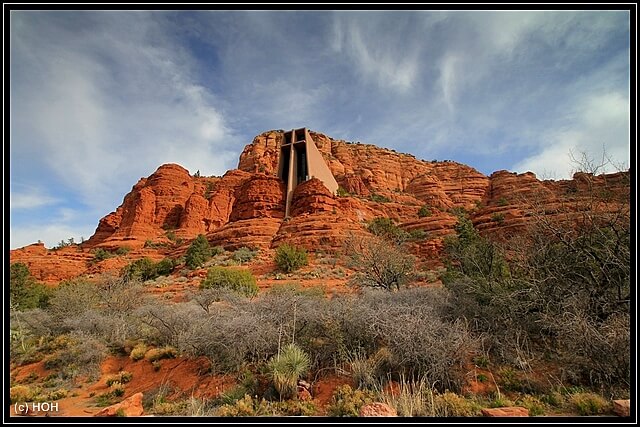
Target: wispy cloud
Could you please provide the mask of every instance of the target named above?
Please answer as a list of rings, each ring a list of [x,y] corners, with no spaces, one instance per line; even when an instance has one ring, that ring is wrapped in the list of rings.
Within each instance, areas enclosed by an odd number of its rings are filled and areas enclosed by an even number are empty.
[[[628,124],[630,108],[629,101],[625,94],[617,93],[606,93],[586,97],[572,110],[568,112],[566,118],[567,124],[550,130],[545,135],[545,144],[540,152],[517,163],[513,166],[513,170],[520,172],[532,171],[543,177],[559,179],[569,178],[581,165],[575,163],[576,157],[579,161],[583,154],[588,158],[597,161],[605,155],[614,160],[614,164],[606,164],[599,172],[614,172],[618,166],[629,167],[629,163],[621,159],[630,159],[629,130]]]
[[[11,82],[11,181],[41,192],[12,189],[12,236],[39,224],[68,234],[74,223],[85,228],[119,205],[123,196],[140,177],[150,175],[161,163],[178,162],[193,172],[218,175],[236,166],[239,152],[256,134],[271,129],[306,126],[336,138],[362,141],[412,153],[424,159],[451,159],[467,163],[487,174],[504,167],[562,177],[570,172],[569,150],[598,153],[603,145],[614,161],[629,163],[630,24],[628,12],[576,11],[542,12],[251,12],[15,12],[11,14],[10,60]],[[53,205],[78,213],[52,220],[46,208]]]
[[[15,25],[11,48],[13,78],[12,127],[15,131],[11,141],[12,151],[19,153],[24,149],[37,150],[50,168],[67,185],[82,192],[85,200],[93,206],[103,206],[122,194],[142,172],[150,173],[162,162],[176,162],[193,171],[199,169],[206,174],[220,174],[232,166],[234,154],[225,148],[233,135],[217,105],[214,95],[194,80],[192,67],[195,60],[176,45],[174,40],[166,36],[162,16],[157,14],[138,13],[124,14],[108,13],[83,16],[61,13],[25,13],[12,15]]]
[[[54,204],[59,202],[59,199],[45,193],[42,189],[28,186],[12,186],[10,194],[10,210],[24,210],[37,208]]]
[[[345,55],[351,62],[361,77],[366,80],[375,82],[378,86],[404,93],[414,87],[419,76],[421,61],[421,45],[414,39],[405,39],[398,37],[412,22],[411,16],[399,14],[383,17],[379,15],[356,15],[349,13],[335,13],[333,27],[332,48],[339,55]],[[391,26],[397,26],[397,32],[391,32],[383,31]]]

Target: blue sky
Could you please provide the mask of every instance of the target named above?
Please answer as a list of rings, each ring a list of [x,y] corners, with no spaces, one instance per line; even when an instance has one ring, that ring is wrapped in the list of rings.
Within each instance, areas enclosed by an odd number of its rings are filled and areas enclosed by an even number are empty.
[[[604,149],[616,166],[629,167],[630,28],[628,12],[432,12],[54,12],[12,11],[10,21],[10,242],[12,249],[41,240],[50,248],[63,239],[91,237],[100,218],[114,210],[139,178],[150,175],[160,164],[172,162],[206,175],[220,175],[236,166],[241,149],[262,131],[306,126],[335,138],[369,143],[413,154],[422,159],[452,159],[469,165],[488,175],[497,170],[532,171],[542,178],[569,178],[576,167],[569,154],[601,157]]]

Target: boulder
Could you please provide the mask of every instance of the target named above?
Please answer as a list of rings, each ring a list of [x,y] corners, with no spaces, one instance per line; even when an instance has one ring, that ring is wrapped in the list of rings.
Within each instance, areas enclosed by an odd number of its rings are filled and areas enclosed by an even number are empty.
[[[143,404],[142,406],[143,393],[140,392],[133,395],[119,403],[110,406],[103,409],[94,415],[96,417],[135,416],[139,416],[143,415]]]
[[[364,417],[397,417],[397,411],[393,408],[386,404],[379,402],[369,404],[365,405],[360,409],[359,416]]]
[[[529,412],[527,408],[521,407],[502,407],[500,408],[488,408],[482,409],[483,416],[488,417],[529,417]]]
[[[629,417],[630,415],[630,401],[631,400],[628,399],[624,400],[614,400],[613,403],[613,410],[615,414],[621,417]]]

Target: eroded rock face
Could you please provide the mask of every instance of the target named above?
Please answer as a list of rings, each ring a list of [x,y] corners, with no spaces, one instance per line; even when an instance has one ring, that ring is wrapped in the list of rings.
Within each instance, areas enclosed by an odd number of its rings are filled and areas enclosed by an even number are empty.
[[[366,222],[378,217],[389,217],[404,230],[423,236],[408,243],[409,250],[428,268],[442,266],[443,238],[453,233],[457,219],[452,209],[464,209],[482,234],[499,237],[524,232],[536,213],[551,217],[566,215],[567,208],[577,214],[593,208],[588,195],[609,195],[612,201],[601,203],[597,209],[615,211],[622,199],[629,206],[629,172],[597,176],[579,173],[570,181],[541,181],[532,173],[518,174],[500,170],[487,177],[470,167],[451,161],[421,161],[412,156],[369,145],[336,140],[312,131],[312,137],[339,184],[350,196],[333,196],[319,180],[312,179],[297,186],[292,199],[290,218],[285,218],[284,184],[277,176],[278,158],[283,131],[269,131],[257,136],[242,152],[237,169],[229,171],[222,177],[196,177],[177,164],[162,165],[149,177],[140,179],[125,197],[121,206],[100,220],[94,236],[81,245],[54,251],[48,250],[42,245],[31,245],[11,252],[11,262],[24,261],[37,279],[51,283],[85,274],[120,268],[128,261],[114,257],[92,266],[89,262],[94,256],[90,251],[98,247],[114,250],[125,245],[132,248],[134,257],[167,255],[145,254],[145,241],[170,243],[167,234],[169,230],[185,242],[171,251],[170,256],[180,256],[198,234],[205,234],[212,245],[220,245],[232,250],[243,246],[272,249],[285,242],[313,250],[341,250],[347,236],[366,233]],[[418,216],[422,206],[428,208],[428,215]]]

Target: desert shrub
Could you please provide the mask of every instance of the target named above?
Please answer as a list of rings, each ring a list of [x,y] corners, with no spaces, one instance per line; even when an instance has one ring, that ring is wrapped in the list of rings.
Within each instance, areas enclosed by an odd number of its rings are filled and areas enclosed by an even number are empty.
[[[527,408],[530,416],[536,416],[543,415],[545,411],[545,405],[541,400],[536,397],[526,394],[515,402],[518,405]]]
[[[41,397],[42,401],[42,402],[46,402],[58,400],[66,397],[69,393],[69,391],[65,389],[57,389],[47,393],[43,396]]]
[[[247,247],[242,247],[233,252],[232,259],[240,264],[243,264],[252,260],[258,254],[259,250],[253,250]]]
[[[109,375],[106,380],[106,385],[109,387],[116,383],[125,384],[129,382],[130,382],[133,377],[133,374],[127,371],[121,371],[116,374]]]
[[[11,307],[20,310],[25,310],[39,307],[41,308],[46,307],[49,297],[49,291],[45,286],[37,282],[32,276],[26,264],[17,262],[10,265],[10,275],[9,294]]]
[[[372,193],[369,198],[372,201],[380,203],[387,203],[392,202],[390,201],[392,200],[385,196],[377,194],[378,193]]]
[[[229,268],[214,266],[209,269],[206,277],[202,282],[200,287],[203,289],[211,288],[218,289],[228,289],[247,297],[251,297],[256,296],[259,290],[255,278],[249,270],[238,270]]]
[[[285,416],[311,416],[316,414],[317,410],[315,404],[311,401],[285,400],[287,401],[275,402],[268,402],[269,407],[268,411],[272,412],[276,416],[280,415]]]
[[[505,197],[501,197],[497,202],[498,206],[506,206],[510,203],[509,202]]]
[[[220,246],[216,246],[211,248],[211,256],[215,256],[223,254],[225,251],[224,247]]]
[[[630,333],[628,297],[630,293],[629,223],[623,208],[611,216],[606,212],[593,212],[576,223],[575,217],[570,217],[564,223],[534,214],[530,231],[524,236],[505,243],[506,249],[480,236],[467,219],[461,218],[456,226],[457,237],[446,241],[449,264],[443,281],[454,297],[453,316],[469,318],[476,330],[491,340],[494,352],[504,360],[517,360],[521,368],[537,353],[548,352],[564,365],[572,381],[594,385],[628,385],[630,377],[629,339]],[[507,263],[504,252],[512,254]]]
[[[267,364],[267,368],[270,374],[274,385],[281,398],[288,399],[293,397],[296,393],[298,380],[307,372],[311,364],[311,360],[308,354],[294,344],[290,344],[283,348],[279,354],[272,357]]]
[[[121,272],[122,277],[128,280],[139,280],[143,281],[155,279],[157,276],[158,278],[157,265],[150,258],[145,257],[132,262],[124,267]]]
[[[310,416],[315,414],[317,410],[313,402],[304,402],[292,400],[277,402],[270,402],[263,399],[259,400],[247,394],[243,398],[239,399],[232,403],[223,405],[218,408],[215,414],[218,416],[230,417],[245,416]]]
[[[419,210],[418,212],[418,216],[421,218],[425,217],[429,217],[433,214],[427,205],[423,205]]]
[[[172,272],[176,265],[176,263],[173,259],[169,258],[164,258],[156,264],[156,274],[160,276],[167,275],[168,275]]]
[[[94,252],[94,256],[93,261],[95,262],[99,262],[109,258],[116,256],[111,252],[102,248],[97,248]]]
[[[398,290],[408,284],[412,277],[415,267],[415,259],[400,248],[386,240],[378,237],[360,237],[350,236],[345,243],[345,251],[349,257],[349,266],[357,272],[350,280],[350,284],[358,286],[380,288],[390,291]]]
[[[120,397],[124,395],[125,393],[125,388],[123,384],[119,382],[114,382],[109,386],[110,390],[110,394],[115,397]]]
[[[263,413],[266,409],[268,403],[263,399],[259,402],[247,394],[243,398],[238,400],[231,404],[225,404],[219,407],[216,413],[217,416],[226,417],[251,416],[256,416]]]
[[[187,266],[192,269],[200,268],[203,264],[211,258],[211,251],[210,246],[208,241],[204,235],[201,234],[196,237],[187,250],[185,258],[185,262]]]
[[[395,390],[383,390],[378,386],[382,401],[395,409],[399,416],[434,416],[433,397],[434,393],[427,381],[423,378],[415,381],[409,381],[403,376],[400,381]]]
[[[408,239],[409,235],[408,233],[397,226],[390,218],[382,217],[376,217],[367,224],[367,230],[371,233],[377,236],[395,243],[398,244],[403,242]]]
[[[374,392],[365,390],[353,389],[348,385],[344,385],[337,387],[327,408],[327,412],[329,416],[340,417],[357,417],[362,406],[373,402],[376,396]]]
[[[347,191],[347,190],[340,186],[339,186],[336,193],[338,197],[348,197],[352,195]]]
[[[236,372],[244,365],[248,363],[263,363],[277,351],[279,331],[278,327],[259,311],[259,305],[245,301],[239,301],[232,306],[226,305],[217,306],[214,311],[207,313],[200,309],[199,313],[188,318],[186,327],[181,331],[179,338],[180,349],[190,356],[205,356],[210,360],[212,372],[229,373]]]
[[[289,273],[298,269],[308,264],[307,253],[305,249],[296,247],[285,243],[279,246],[277,249],[275,257],[275,261],[279,269],[284,272]]]
[[[548,393],[540,397],[540,401],[547,405],[549,405],[557,408],[563,406],[565,402],[565,397],[558,391],[553,390]]]
[[[592,393],[575,393],[568,399],[571,404],[579,414],[584,416],[591,415],[597,415],[605,413],[610,410],[610,406],[609,402],[599,395]]]
[[[177,351],[174,347],[166,346],[162,348],[153,348],[148,350],[145,354],[145,359],[151,362],[154,362],[159,360],[173,358],[177,357]]]
[[[131,251],[131,247],[127,246],[120,246],[122,247],[118,247],[118,248],[115,253],[117,254],[115,255],[122,256],[127,254]]]
[[[505,218],[505,214],[503,213],[495,213],[491,216],[491,220],[500,224],[501,224],[504,222]]]
[[[138,343],[132,350],[130,354],[130,358],[135,361],[137,361],[143,359],[147,350],[147,346],[143,343]]]
[[[428,237],[428,233],[425,230],[421,229],[413,229],[415,230],[411,230],[408,234],[408,239],[411,240],[422,240]]]
[[[465,416],[463,417],[480,416],[481,414],[481,407],[478,403],[448,391],[444,393],[435,395],[434,402],[434,412],[436,416],[453,417],[458,417]]]
[[[74,378],[79,375],[83,374],[90,375],[97,375],[100,371],[100,365],[107,354],[107,349],[104,344],[92,336],[79,332],[72,332],[68,337],[67,343],[53,354],[46,359],[44,364],[46,369],[56,369],[65,378]]]
[[[24,385],[17,385],[10,388],[10,403],[23,402],[31,402],[41,391],[37,388],[32,388],[28,386]]]

